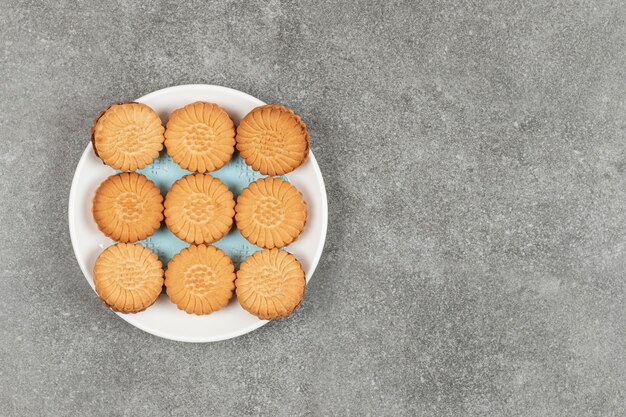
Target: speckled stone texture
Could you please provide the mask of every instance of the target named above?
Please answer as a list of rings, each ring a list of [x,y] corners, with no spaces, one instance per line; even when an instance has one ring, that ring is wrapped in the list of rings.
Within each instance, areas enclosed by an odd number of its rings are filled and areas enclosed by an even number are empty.
[[[0,199],[0,416],[154,416],[158,415],[375,416],[626,416],[626,4],[620,1],[559,1],[279,2],[197,2],[161,1],[141,7],[137,2],[6,1],[1,5]],[[81,274],[71,248],[67,220],[67,199],[74,169],[88,141],[92,119],[111,102],[129,100],[163,87],[191,83],[222,84],[295,109],[310,127],[313,149],[326,180],[331,214],[325,252],[298,313],[243,337],[219,343],[196,345],[163,340],[135,329],[103,307]]]

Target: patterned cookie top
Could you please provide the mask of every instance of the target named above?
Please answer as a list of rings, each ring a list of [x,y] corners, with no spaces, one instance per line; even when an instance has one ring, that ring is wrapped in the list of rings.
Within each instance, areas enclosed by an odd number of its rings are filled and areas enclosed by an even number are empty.
[[[234,152],[235,142],[235,127],[229,116],[222,108],[215,104],[204,102],[196,102],[176,110],[170,116],[165,133],[165,144],[168,153],[176,163],[187,170],[201,173],[218,170],[230,160]]]
[[[152,162],[163,148],[164,136],[164,128],[158,114],[150,107],[141,103],[119,103],[111,106],[99,115],[92,129],[92,142],[96,154],[107,166],[124,171],[132,171],[143,168]]]
[[[236,212],[236,224],[242,235],[252,243],[258,246],[268,248],[281,247],[291,244],[302,232],[306,223],[307,213],[307,206],[300,192],[291,184],[279,178],[268,177],[255,181],[246,188],[237,199]]]
[[[237,129],[236,144],[238,150],[249,166],[265,175],[282,175],[292,171],[301,165],[306,160],[309,150],[309,138],[306,126],[299,117],[291,109],[278,105],[265,105],[254,109],[244,117]]]
[[[166,291],[171,300],[182,310],[198,315],[209,314],[225,306],[232,297],[234,292],[235,268],[230,258],[220,249],[211,246],[199,245],[184,249],[169,262],[165,281]]]
[[[235,202],[232,193],[223,182],[206,174],[191,174],[176,181],[168,192],[165,199],[165,219],[167,227],[180,239],[193,244],[211,243],[224,237],[232,227]]]
[[[306,283],[305,274],[299,261],[290,253],[276,249],[264,249],[248,257],[245,262],[241,264],[235,283],[237,296],[240,304],[244,309],[262,319],[269,320],[289,316],[303,300]]]
[[[109,247],[98,256],[94,269],[94,281],[96,292],[106,305],[116,311],[126,313],[135,313],[143,310],[153,304],[161,293],[164,279],[162,265],[157,256],[149,249],[139,244],[120,243]]]
[[[97,189],[93,200],[92,212],[99,229],[107,236],[114,240],[121,242],[133,242],[144,239],[152,234],[158,229],[163,218],[163,197],[155,184],[144,176],[135,172],[128,173],[124,172],[107,178]]]

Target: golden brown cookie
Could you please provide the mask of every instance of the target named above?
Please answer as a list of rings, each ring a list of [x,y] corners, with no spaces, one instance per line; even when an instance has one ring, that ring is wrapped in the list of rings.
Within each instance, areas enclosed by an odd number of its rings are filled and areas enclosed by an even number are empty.
[[[291,184],[279,178],[267,177],[256,181],[249,185],[239,196],[235,207],[237,228],[246,239],[255,245],[266,248],[282,247],[294,242],[302,232],[306,223],[307,213],[307,206],[300,192]]]
[[[309,151],[309,138],[306,126],[299,117],[291,110],[281,105],[264,105],[254,109],[244,117],[237,129],[236,146],[246,163],[254,169],[266,175],[282,175],[292,171],[301,165],[307,158]]]
[[[144,310],[156,301],[162,290],[164,279],[162,265],[156,254],[149,249],[139,244],[120,243],[109,247],[98,256],[94,269],[94,281],[96,292],[106,305],[115,311],[125,313],[136,313]]]
[[[290,253],[276,249],[264,249],[248,257],[237,272],[237,278],[235,282],[236,292],[239,302],[244,309],[261,319],[268,320],[285,317],[291,314],[301,302],[304,296],[306,281],[304,272],[299,261]]]
[[[164,128],[158,114],[150,107],[142,103],[118,103],[111,106],[99,115],[95,121],[92,130],[92,141],[95,153],[105,164],[123,171],[132,171],[143,168],[152,162],[159,154],[163,147],[164,137]]]
[[[220,169],[230,160],[234,152],[235,140],[235,127],[229,116],[222,108],[215,104],[199,101],[176,110],[170,116],[165,133],[165,144],[168,153],[181,167],[190,171],[203,173]]]
[[[181,178],[174,183],[165,198],[165,219],[167,227],[180,239],[193,244],[211,243],[220,239],[227,234],[232,227],[235,203],[232,193],[223,182],[206,174],[193,174]]]
[[[97,189],[93,200],[92,214],[99,228],[107,237],[120,242],[134,242],[138,240],[142,240],[151,235],[158,229],[163,218],[163,198],[157,186],[143,175],[133,172],[128,173],[124,172],[107,178]]]
[[[209,314],[225,306],[232,297],[234,291],[235,269],[231,260],[224,251],[215,247],[202,245],[192,246],[184,249],[169,262],[165,277],[166,292],[170,298],[181,310],[198,315]]]

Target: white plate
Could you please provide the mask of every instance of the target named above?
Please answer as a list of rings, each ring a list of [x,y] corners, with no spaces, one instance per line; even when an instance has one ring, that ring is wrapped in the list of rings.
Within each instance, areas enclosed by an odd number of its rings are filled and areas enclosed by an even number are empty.
[[[235,297],[226,307],[212,314],[204,316],[189,315],[179,309],[162,293],[156,303],[143,312],[135,314],[116,313],[129,323],[151,334],[173,340],[191,342],[207,342],[223,340],[243,335],[264,325],[268,321],[260,320],[242,309]],[[99,231],[91,214],[92,197],[99,184],[117,171],[104,165],[94,153],[90,142],[79,161],[74,175],[69,198],[69,227],[73,248],[80,267],[88,283],[93,287],[93,269],[97,256],[107,247],[114,243]],[[328,212],[326,191],[320,170],[312,151],[306,162],[300,167],[285,177],[302,192],[308,206],[309,214],[304,232],[295,242],[286,248],[299,259],[306,274],[307,282],[311,279],[322,252],[326,236]],[[236,124],[252,109],[265,103],[245,93],[228,88],[210,85],[183,85],[159,90],[135,100],[144,103],[155,109],[165,124],[172,111],[192,102],[200,100],[216,103],[227,111]],[[155,163],[143,170],[150,177],[155,178],[164,193],[172,178],[159,184],[160,177],[173,162],[163,154]],[[167,252],[178,246],[177,250],[188,245],[174,237],[163,227],[154,235],[167,241],[167,250],[161,250],[159,255],[165,264],[172,254]],[[234,162],[211,176],[232,175],[233,170],[241,170],[239,177],[248,182],[254,179],[245,169],[251,169],[241,163]],[[235,228],[223,241],[229,250],[232,243],[241,238]],[[177,167],[180,172],[170,168],[169,177],[180,176],[189,173]],[[242,184],[232,185],[225,181],[237,196]],[[147,245],[159,252],[159,243],[147,241]]]

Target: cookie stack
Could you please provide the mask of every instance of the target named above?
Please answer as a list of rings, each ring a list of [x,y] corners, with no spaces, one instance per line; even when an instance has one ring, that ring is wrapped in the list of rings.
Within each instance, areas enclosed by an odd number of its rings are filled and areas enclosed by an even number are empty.
[[[94,282],[97,293],[107,306],[118,312],[131,313],[142,311],[154,303],[165,285],[166,293],[179,309],[198,315],[210,314],[226,305],[235,293],[243,309],[262,319],[274,319],[289,316],[303,300],[306,281],[300,262],[291,254],[279,249],[295,241],[304,229],[307,217],[307,206],[301,193],[290,183],[274,176],[291,172],[305,161],[309,152],[309,139],[305,123],[291,110],[279,105],[265,105],[253,109],[236,128],[228,114],[215,103],[195,102],[173,112],[165,129],[156,111],[142,103],[116,103],[98,115],[92,130],[92,142],[95,153],[106,164],[123,172],[109,177],[96,189],[92,211],[98,228],[107,236],[119,243],[104,250],[96,260]],[[248,165],[267,176],[252,183],[236,198],[223,182],[207,173],[222,168],[233,156],[235,147]],[[193,173],[177,180],[163,198],[158,187],[146,177],[134,171],[145,167],[157,158],[164,145],[174,162]],[[136,242],[154,234],[163,220],[173,234],[190,245],[172,258],[165,271],[156,254]],[[232,261],[224,251],[211,245],[229,233],[234,223],[246,240],[263,249],[248,257],[236,272]]]

